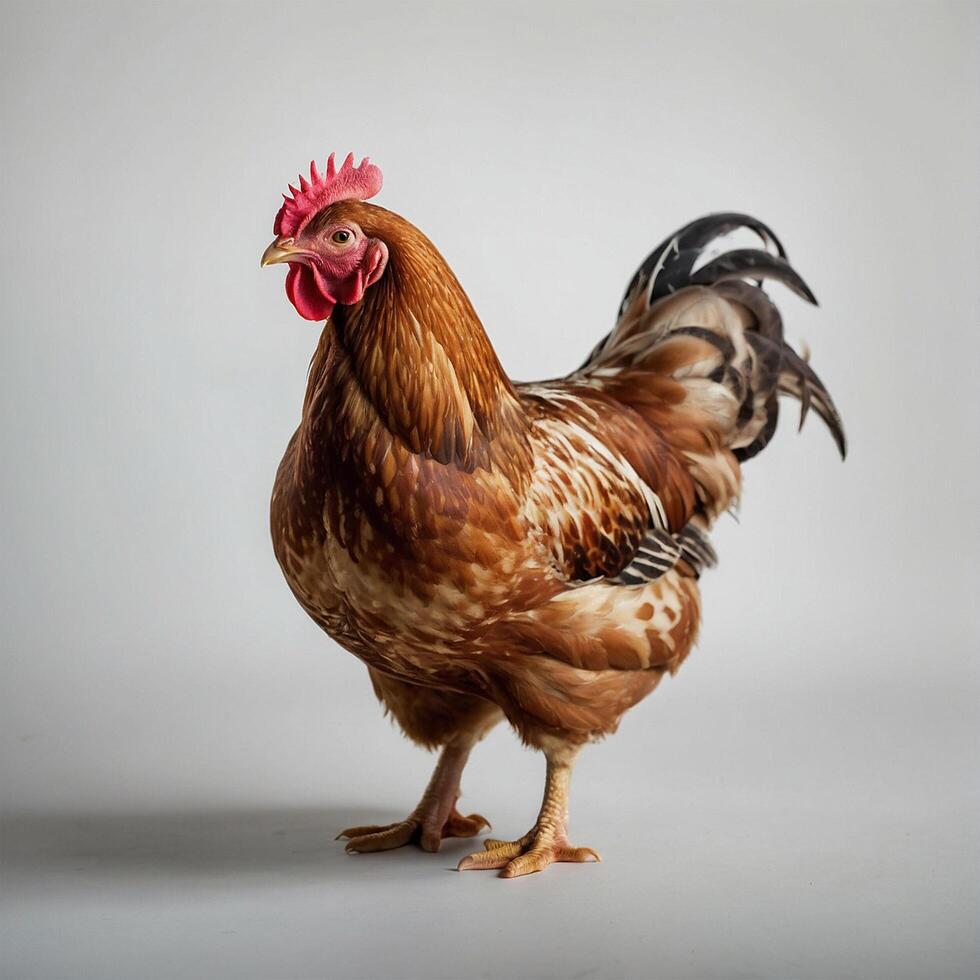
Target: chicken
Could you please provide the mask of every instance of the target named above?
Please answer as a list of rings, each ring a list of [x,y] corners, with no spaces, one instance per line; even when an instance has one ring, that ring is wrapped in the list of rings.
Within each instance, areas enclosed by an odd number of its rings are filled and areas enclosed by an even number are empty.
[[[742,214],[716,214],[694,221],[656,247],[630,281],[614,327],[573,375],[549,382],[522,385],[508,379],[463,289],[434,245],[408,221],[367,201],[381,189],[381,170],[349,156],[338,169],[332,155],[322,176],[315,167],[286,195],[261,264],[289,263],[285,292],[302,318],[326,322],[311,363],[301,420],[278,470],[270,510],[276,559],[301,606],[335,641],[366,664],[375,692],[409,738],[441,755],[421,801],[407,818],[393,825],[352,827],[343,832],[349,852],[382,851],[412,842],[434,852],[444,837],[475,837],[487,821],[456,810],[461,775],[471,749],[503,718],[547,760],[544,799],[534,827],[515,841],[493,840],[458,864],[460,869],[499,869],[505,878],[542,870],[554,861],[598,861],[597,852],[568,838],[568,792],[573,765],[582,745],[615,732],[622,716],[683,663],[697,638],[700,611],[698,576],[716,560],[705,532],[739,498],[741,465],[765,447],[776,429],[779,395],[792,395],[824,420],[844,456],[843,424],[818,375],[783,340],[782,321],[760,281],[774,279],[812,303],[815,297],[790,265],[776,236],[763,223]],[[756,233],[766,249],[734,249],[707,260],[706,248],[736,228]]]

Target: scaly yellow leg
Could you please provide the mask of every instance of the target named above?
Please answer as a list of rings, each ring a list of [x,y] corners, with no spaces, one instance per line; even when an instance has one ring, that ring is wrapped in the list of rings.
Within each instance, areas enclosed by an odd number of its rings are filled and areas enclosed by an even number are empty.
[[[473,853],[460,861],[458,871],[501,869],[500,877],[513,878],[541,871],[554,862],[597,862],[601,860],[597,852],[587,847],[572,847],[567,838],[569,788],[573,763],[578,748],[564,748],[546,751],[547,765],[545,792],[538,818],[533,828],[522,837],[514,841],[489,839],[484,842],[485,851]]]

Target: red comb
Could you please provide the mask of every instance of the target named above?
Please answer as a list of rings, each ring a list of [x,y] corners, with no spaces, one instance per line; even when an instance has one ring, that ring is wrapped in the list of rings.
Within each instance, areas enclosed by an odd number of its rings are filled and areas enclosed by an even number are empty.
[[[315,214],[330,204],[343,200],[366,200],[376,195],[381,189],[383,180],[381,171],[365,157],[358,166],[354,166],[354,155],[349,153],[338,171],[333,152],[327,160],[326,171],[322,176],[318,173],[315,161],[311,161],[309,180],[299,175],[299,188],[289,185],[291,196],[283,194],[284,202],[277,215],[274,224],[274,233],[278,236],[296,236]]]

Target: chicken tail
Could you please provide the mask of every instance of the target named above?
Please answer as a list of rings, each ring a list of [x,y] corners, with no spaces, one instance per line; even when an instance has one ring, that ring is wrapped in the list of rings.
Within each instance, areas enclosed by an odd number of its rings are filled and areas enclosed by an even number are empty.
[[[770,442],[778,422],[780,394],[796,398],[801,404],[800,427],[811,408],[826,424],[842,457],[846,456],[846,440],[841,418],[826,387],[808,363],[808,356],[798,354],[784,339],[782,317],[762,286],[764,280],[776,280],[810,303],[817,304],[812,291],[789,263],[781,242],[765,224],[745,214],[721,213],[700,218],[675,233],[655,248],[635,272],[626,290],[615,328],[599,343],[576,374],[594,384],[599,384],[642,413],[662,422],[666,406],[715,433],[717,442],[741,462],[754,456]],[[713,254],[710,247],[720,237],[738,229],[749,229],[763,241],[764,249],[740,248]],[[660,385],[651,385],[651,373],[659,377]]]

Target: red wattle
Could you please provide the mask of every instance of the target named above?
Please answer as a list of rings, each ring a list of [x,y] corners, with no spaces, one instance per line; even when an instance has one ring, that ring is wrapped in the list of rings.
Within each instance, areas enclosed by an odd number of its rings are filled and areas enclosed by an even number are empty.
[[[357,302],[362,298],[364,291],[364,278],[361,269],[357,268],[352,275],[347,278],[343,283],[338,284],[337,293],[337,297],[338,301],[346,305],[352,305]]]
[[[314,321],[322,321],[329,317],[335,305],[334,301],[322,291],[310,267],[300,263],[290,262],[285,284],[286,293],[290,301],[303,318]]]

